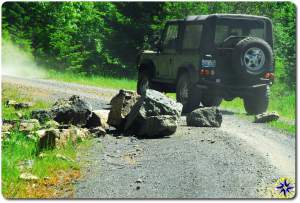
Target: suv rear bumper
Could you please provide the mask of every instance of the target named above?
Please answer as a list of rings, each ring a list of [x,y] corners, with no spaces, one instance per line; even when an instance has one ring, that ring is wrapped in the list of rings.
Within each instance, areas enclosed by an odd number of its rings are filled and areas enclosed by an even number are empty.
[[[198,91],[203,91],[207,90],[209,94],[212,94],[216,96],[220,96],[224,98],[232,99],[236,97],[240,97],[251,96],[253,92],[253,89],[260,88],[268,85],[272,85],[272,81],[265,79],[262,78],[257,84],[249,85],[229,85],[209,80],[200,80],[196,85],[196,87],[200,90]]]

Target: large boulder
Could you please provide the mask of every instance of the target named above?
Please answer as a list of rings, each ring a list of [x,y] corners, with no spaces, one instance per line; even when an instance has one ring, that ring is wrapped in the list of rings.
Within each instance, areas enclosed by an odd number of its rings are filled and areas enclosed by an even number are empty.
[[[255,116],[255,118],[254,122],[257,123],[264,123],[278,120],[279,118],[279,114],[276,112],[264,112],[266,113],[259,114]]]
[[[90,105],[86,102],[82,100],[79,96],[75,95],[74,95],[67,99],[61,99],[56,102],[52,107],[50,110],[52,115],[53,115],[53,119],[61,124],[70,124],[78,126],[84,126],[87,124],[87,120],[91,117],[92,113],[92,110]]]
[[[203,127],[220,127],[222,122],[222,115],[219,109],[215,107],[205,107],[203,108],[199,108],[195,110],[188,114],[186,118],[187,124],[188,126]]]
[[[135,133],[138,135],[143,136],[149,138],[151,138],[163,136],[167,136],[172,134],[176,132],[177,127],[178,123],[178,117],[169,115],[161,115],[159,116],[151,116],[147,118],[146,119],[143,123],[142,121],[142,125],[139,129],[138,127],[138,132]]]
[[[156,137],[170,135],[176,131],[178,121],[180,117],[182,109],[182,104],[178,103],[159,92],[154,90],[149,89],[138,101],[133,107],[131,111],[127,117],[125,125],[125,131],[132,132],[138,136]]]
[[[139,98],[140,96],[136,93],[132,91],[122,90],[120,90],[118,94],[114,97],[112,99],[110,103],[111,105],[111,109],[108,116],[108,120],[107,123],[112,126],[120,130],[123,130],[124,124],[127,116]]]

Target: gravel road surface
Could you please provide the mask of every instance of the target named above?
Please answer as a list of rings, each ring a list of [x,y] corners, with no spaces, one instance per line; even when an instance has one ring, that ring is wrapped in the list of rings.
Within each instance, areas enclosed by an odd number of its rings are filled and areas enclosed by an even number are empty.
[[[75,198],[191,198],[270,198],[274,192],[274,186],[277,179],[281,177],[295,178],[295,164],[296,143],[295,135],[290,135],[269,127],[264,124],[254,124],[250,120],[239,117],[228,111],[223,111],[223,122],[221,128],[199,128],[186,126],[185,117],[182,116],[180,126],[175,134],[167,138],[157,139],[137,139],[133,137],[125,137],[111,133],[103,138],[94,139],[92,145],[88,150],[81,153],[78,158],[82,166],[83,176],[75,186]],[[108,102],[117,91],[108,89],[40,79],[26,79],[7,76],[3,76],[1,85],[17,85],[22,92],[30,94],[35,98],[54,101],[58,98],[66,97],[75,94],[79,95],[91,103],[94,109],[108,108]]]

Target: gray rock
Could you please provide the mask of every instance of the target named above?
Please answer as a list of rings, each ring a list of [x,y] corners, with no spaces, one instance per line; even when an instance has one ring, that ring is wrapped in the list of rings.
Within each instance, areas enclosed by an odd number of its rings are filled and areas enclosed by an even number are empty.
[[[32,169],[34,164],[34,160],[22,160],[18,162],[18,169],[21,171],[31,170]]]
[[[276,112],[264,112],[266,113],[259,114],[255,116],[255,118],[254,122],[257,123],[264,123],[278,120],[279,118],[279,114]]]
[[[19,131],[28,133],[32,131],[37,130],[39,127],[40,129],[40,124],[38,120],[36,119],[30,119],[28,120],[22,120],[20,123],[19,127]]]
[[[53,120],[50,120],[46,122],[44,126],[46,127],[44,128],[56,128],[54,129],[59,128],[60,124],[59,126],[59,123]]]
[[[52,107],[50,110],[53,115],[53,119],[58,122],[62,124],[70,124],[78,126],[84,126],[87,124],[87,120],[91,117],[92,113],[92,110],[90,105],[86,102],[82,100],[79,96],[74,95],[67,99],[61,99],[56,102]]]
[[[174,116],[166,115],[163,115],[159,116],[151,116],[147,118],[146,119],[142,124],[141,128],[136,132],[134,133],[139,136],[144,136],[150,138],[167,136],[172,134],[176,132],[177,127],[177,123],[178,117]]]
[[[112,99],[110,103],[111,105],[111,109],[108,116],[108,120],[107,123],[112,126],[120,130],[124,130],[123,129],[127,115],[128,115],[132,108],[140,97],[138,94],[132,91],[124,90],[120,90],[118,94],[114,97]]]
[[[30,173],[21,173],[19,177],[21,180],[30,181],[35,181],[39,179],[38,177]]]
[[[61,130],[58,135],[56,141],[56,147],[58,147],[58,148],[66,146],[68,142],[75,144],[84,140],[91,137],[91,133],[90,133],[89,129],[85,128],[81,128],[74,126],[69,127],[71,128],[65,129],[61,129]]]
[[[76,161],[71,158],[66,156],[65,156],[61,154],[56,154],[56,156],[55,157],[62,160],[70,162],[74,162]]]
[[[182,109],[182,104],[178,103],[159,92],[154,90],[149,89],[138,101],[133,107],[131,111],[127,117],[125,127],[125,131],[133,132],[135,134],[139,136],[147,136],[151,137],[156,136],[164,136],[169,135],[175,132],[177,127],[177,123],[180,118],[181,113]]]
[[[205,127],[220,127],[222,122],[222,115],[219,109],[215,107],[206,107],[202,108],[199,108],[193,111],[187,115],[186,120],[188,126]]]
[[[44,149],[54,149],[52,148],[56,147],[56,138],[59,137],[59,130],[57,129],[44,129],[37,131],[38,139],[38,147],[39,151],[43,150]]]
[[[95,137],[99,137],[107,135],[106,134],[106,130],[100,126],[99,127],[91,128],[89,130],[94,136]]]
[[[39,110],[33,110],[31,113],[31,118],[39,120],[39,122],[43,124],[44,123],[52,119],[53,119],[53,113],[52,115],[51,111],[42,109],[37,109]]]
[[[107,129],[109,128],[108,123],[107,125],[109,111],[107,110],[97,110],[93,111],[91,116],[87,122],[87,123],[86,127],[89,128],[97,127],[101,127],[105,129]]]
[[[6,106],[11,106],[15,108],[16,109],[28,108],[33,106],[33,103],[29,102],[17,102],[13,100],[7,100],[6,102]]]
[[[4,132],[8,132],[11,131],[14,127],[15,126],[9,123],[4,123],[1,125],[2,133]]]

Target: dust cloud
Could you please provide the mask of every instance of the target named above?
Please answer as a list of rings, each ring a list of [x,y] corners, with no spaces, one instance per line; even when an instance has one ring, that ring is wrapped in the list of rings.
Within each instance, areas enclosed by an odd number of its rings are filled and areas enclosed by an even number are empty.
[[[1,59],[2,75],[6,75],[13,76],[31,78],[42,78],[46,76],[46,72],[40,67],[38,67],[34,61],[34,60],[33,56],[23,51],[11,42],[7,41],[2,41]]]

